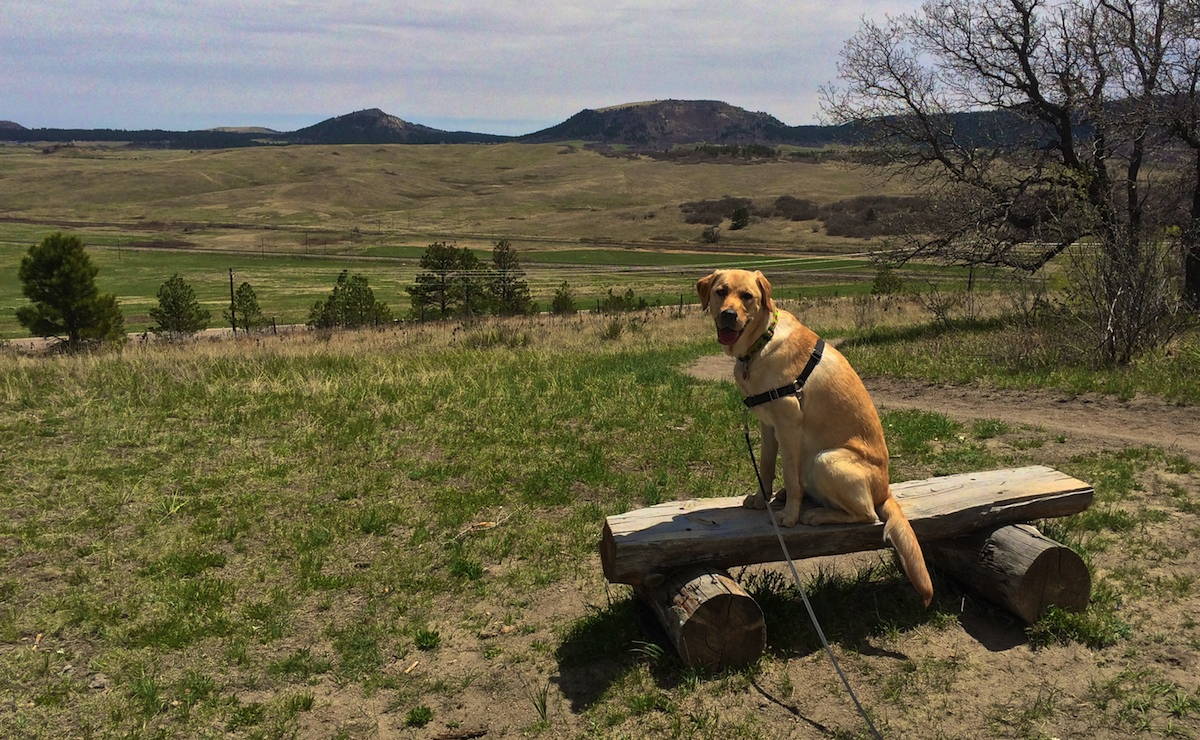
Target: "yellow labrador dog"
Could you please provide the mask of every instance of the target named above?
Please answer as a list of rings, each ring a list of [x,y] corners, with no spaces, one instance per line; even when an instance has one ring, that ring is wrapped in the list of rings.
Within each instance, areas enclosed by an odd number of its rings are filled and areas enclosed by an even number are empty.
[[[889,489],[888,453],[879,416],[859,376],[836,349],[824,345],[817,335],[789,312],[777,309],[772,299],[770,282],[759,272],[720,269],[696,282],[702,305],[715,321],[718,341],[737,360],[734,379],[760,423],[763,442],[761,466],[765,487],[773,486],[778,453],[782,452],[785,499],[781,521],[784,526],[884,521],[884,538],[895,548],[905,573],[927,607],[934,593],[917,538]],[[760,492],[746,497],[745,506],[756,508],[767,506]],[[806,494],[823,506],[800,506]]]

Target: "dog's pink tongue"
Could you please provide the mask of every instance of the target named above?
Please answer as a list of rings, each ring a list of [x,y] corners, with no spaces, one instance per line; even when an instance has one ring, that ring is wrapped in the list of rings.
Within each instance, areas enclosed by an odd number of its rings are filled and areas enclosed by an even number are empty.
[[[739,337],[741,332],[729,329],[719,329],[717,333],[718,342],[723,345],[731,345],[735,343]]]

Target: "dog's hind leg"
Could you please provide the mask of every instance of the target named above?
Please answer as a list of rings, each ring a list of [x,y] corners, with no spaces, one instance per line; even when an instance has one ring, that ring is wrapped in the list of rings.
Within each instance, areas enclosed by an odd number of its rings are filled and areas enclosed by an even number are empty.
[[[806,525],[838,524],[877,521],[871,488],[872,470],[856,452],[843,448],[823,451],[814,457],[808,479],[815,498],[821,500],[826,506],[806,508],[799,519]]]
[[[765,423],[760,423],[760,432],[762,440],[760,467],[759,473],[762,480],[762,489],[766,490],[769,497],[775,479],[778,453],[779,446],[774,427]],[[756,488],[755,492],[746,496],[742,505],[747,508],[764,509],[767,504],[761,489]]]

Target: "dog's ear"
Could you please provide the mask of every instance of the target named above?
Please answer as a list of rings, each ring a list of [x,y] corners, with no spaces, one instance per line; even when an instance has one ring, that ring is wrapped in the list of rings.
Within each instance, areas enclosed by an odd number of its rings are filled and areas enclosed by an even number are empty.
[[[756,271],[755,276],[756,280],[764,307],[768,310],[774,310],[775,306],[772,297],[772,287],[769,281],[760,271]]]
[[[712,284],[718,274],[716,271],[698,280],[696,284],[696,288],[700,299],[703,310],[707,310],[711,291]]]

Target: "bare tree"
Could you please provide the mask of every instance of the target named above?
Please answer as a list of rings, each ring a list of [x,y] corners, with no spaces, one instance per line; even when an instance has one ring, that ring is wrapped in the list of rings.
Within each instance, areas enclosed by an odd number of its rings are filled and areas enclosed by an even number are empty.
[[[1096,256],[1096,270],[1118,270],[1145,263],[1155,265],[1154,276],[1103,283],[1122,294],[1098,296],[1093,318],[1098,324],[1111,325],[1111,312],[1140,299],[1129,290],[1170,286],[1170,265],[1159,259],[1163,234],[1160,208],[1151,208],[1168,188],[1163,178],[1150,178],[1148,165],[1171,144],[1159,121],[1171,50],[1179,46],[1178,7],[1163,0],[928,0],[916,13],[865,22],[843,47],[839,67],[842,85],[823,90],[824,114],[835,122],[853,125],[872,154],[869,160],[889,176],[903,176],[929,196],[941,227],[936,234],[913,233],[890,242],[896,261],[926,256],[960,264],[1008,266],[1034,272],[1067,249]],[[1111,346],[1097,347],[1104,358],[1126,358],[1111,343],[1130,346],[1129,339],[1108,337]],[[1149,302],[1172,311],[1170,300]]]
[[[1200,310],[1200,95],[1200,1],[1186,0],[1169,6],[1167,16],[1168,39],[1163,74],[1164,87],[1160,108],[1162,125],[1183,147],[1186,155],[1184,163],[1186,174],[1179,192],[1189,197],[1183,205],[1180,234],[1184,265],[1184,294],[1191,308]]]
[[[1154,144],[1147,111],[1162,88],[1164,0],[1049,2],[1041,0],[1010,0],[999,4],[978,0],[930,0],[917,13],[864,23],[843,48],[839,70],[844,86],[824,89],[825,115],[840,123],[854,124],[876,155],[873,161],[889,173],[910,176],[936,200],[948,229],[930,238],[914,238],[901,245],[899,256],[933,255],[968,264],[995,264],[1035,270],[1087,234],[1102,241],[1120,233],[1141,235],[1149,184],[1143,173],[1148,149]]]

